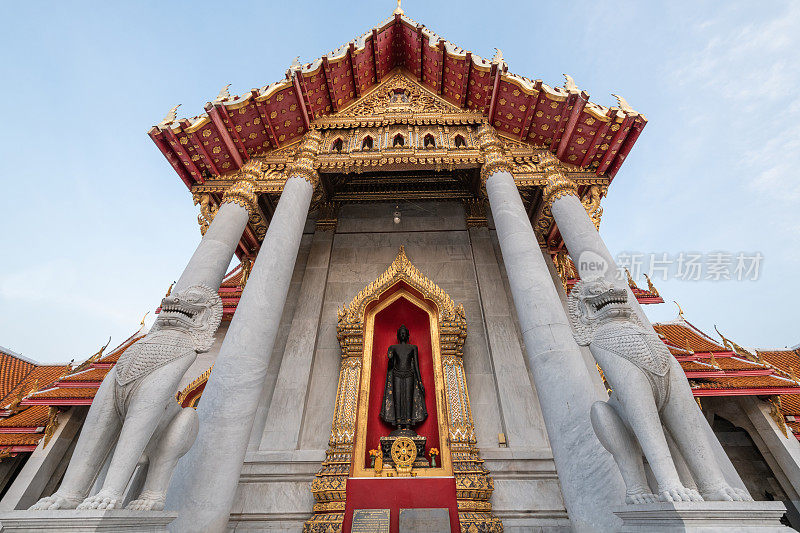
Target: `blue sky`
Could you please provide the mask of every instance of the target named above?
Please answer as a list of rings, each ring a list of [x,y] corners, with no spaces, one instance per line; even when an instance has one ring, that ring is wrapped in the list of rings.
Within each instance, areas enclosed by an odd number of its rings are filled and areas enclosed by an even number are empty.
[[[4,3],[5,26],[0,38],[0,96],[5,103],[0,138],[0,176],[5,201],[0,213],[0,344],[41,362],[88,358],[110,335],[116,344],[135,331],[143,314],[154,309],[195,248],[200,236],[190,194],[145,133],[179,102],[181,116],[198,114],[226,83],[236,95],[280,79],[295,55],[308,62],[348,41],[386,18],[396,6],[393,0],[365,2],[135,2]],[[680,302],[689,321],[711,333],[714,324],[739,343],[751,347],[784,347],[800,343],[792,318],[796,305],[789,288],[800,266],[800,227],[796,213],[800,192],[800,60],[800,4],[789,2],[573,2],[429,2],[404,0],[405,13],[456,44],[486,58],[501,48],[512,72],[560,85],[565,71],[598,103],[613,105],[612,93],[621,94],[650,121],[609,191],[601,231],[612,253],[759,252],[764,256],[759,281],[659,281],[655,282],[665,300]],[[672,303],[647,308],[654,320],[673,320],[676,309]]]

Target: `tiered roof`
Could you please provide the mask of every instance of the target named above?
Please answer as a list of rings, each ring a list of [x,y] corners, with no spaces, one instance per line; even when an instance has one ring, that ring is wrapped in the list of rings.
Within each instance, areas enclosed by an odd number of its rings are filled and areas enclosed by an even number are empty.
[[[4,349],[0,353],[0,380],[4,394],[0,400],[0,455],[7,456],[22,452],[29,452],[34,449],[43,435],[49,420],[49,409],[45,406],[32,411],[22,404],[25,398],[43,386],[49,385],[69,371],[71,365],[40,365]]]
[[[464,111],[481,114],[504,136],[551,150],[561,161],[613,178],[646,124],[646,119],[618,96],[618,106],[608,107],[588,101],[589,96],[568,77],[564,87],[552,87],[542,82],[510,73],[500,51],[489,61],[451,43],[410,18],[399,9],[389,19],[326,55],[307,64],[293,63],[282,80],[237,96],[230,96],[227,85],[205,108],[205,113],[190,119],[177,119],[176,109],[150,130],[149,135],[188,187],[239,169],[248,159],[294,143],[319,120],[337,113],[373,89],[397,69],[405,70],[427,88]]]
[[[800,384],[787,367],[776,366],[755,355],[751,354],[740,347],[735,348],[725,339],[721,345],[680,316],[677,320],[668,323],[654,324],[654,328],[684,369],[695,396],[767,395],[792,394],[800,394]]]

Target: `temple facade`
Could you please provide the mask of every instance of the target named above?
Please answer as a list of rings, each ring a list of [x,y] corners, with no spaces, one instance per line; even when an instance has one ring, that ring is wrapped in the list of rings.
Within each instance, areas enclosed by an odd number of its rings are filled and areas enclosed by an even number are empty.
[[[755,531],[778,531],[797,520],[800,468],[798,350],[748,351],[724,336],[719,343],[679,316],[673,323],[651,325],[640,306],[664,302],[650,281],[646,290],[622,276],[598,232],[604,196],[647,122],[621,97],[613,108],[597,104],[567,76],[562,88],[510,73],[501,53],[488,60],[463,50],[406,16],[399,6],[390,18],[319,60],[290,66],[283,80],[233,97],[226,88],[195,118],[179,119],[175,108],[148,133],[199,205],[200,245],[162,302],[153,328],[141,328],[115,349],[105,347],[79,365],[42,366],[4,352],[0,430],[3,483],[0,522],[7,531],[59,530],[91,517],[93,532],[111,524],[155,531],[581,531],[654,531],[702,517],[721,529],[747,524]],[[235,255],[241,264],[226,272]]]

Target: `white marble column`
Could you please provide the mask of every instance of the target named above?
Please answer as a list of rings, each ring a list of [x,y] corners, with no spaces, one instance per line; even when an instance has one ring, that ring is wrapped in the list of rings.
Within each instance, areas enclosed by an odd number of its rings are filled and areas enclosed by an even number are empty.
[[[653,328],[624,278],[581,201],[578,197],[576,184],[561,171],[559,161],[548,153],[540,162],[540,166],[544,168],[548,183],[545,188],[543,198],[550,206],[551,212],[570,255],[582,279],[587,279],[598,276],[597,264],[598,260],[606,264],[602,268],[605,279],[627,287],[629,302],[645,327]],[[737,488],[746,489],[743,482],[708,424],[704,424],[699,430],[706,434],[715,455],[718,464],[728,483]]]
[[[238,181],[228,189],[223,197],[222,204],[197,248],[172,290],[178,291],[194,285],[203,284],[215,290],[219,287],[229,265],[249,218],[251,210],[256,209],[256,197],[251,172],[255,171],[249,167],[241,172],[242,180]]]
[[[333,240],[333,231],[317,229],[314,234],[296,307],[262,435],[259,450],[294,450],[298,446],[312,368]]]
[[[221,532],[226,530],[246,450],[286,297],[313,191],[318,179],[312,165],[321,139],[319,132],[311,130],[300,145],[295,160],[286,170],[287,178],[281,197],[218,356],[198,409],[200,428],[195,444],[179,463],[170,485],[166,507],[179,512],[179,518],[169,527],[172,532]]]
[[[592,383],[555,288],[510,170],[511,165],[502,153],[500,144],[491,126],[483,125],[479,133],[485,161],[482,171],[501,250],[525,345],[526,356],[533,375],[568,514],[575,531],[611,531],[618,523],[609,509],[623,501],[625,488],[610,454],[605,451],[595,436],[589,418],[590,406],[596,399]]]

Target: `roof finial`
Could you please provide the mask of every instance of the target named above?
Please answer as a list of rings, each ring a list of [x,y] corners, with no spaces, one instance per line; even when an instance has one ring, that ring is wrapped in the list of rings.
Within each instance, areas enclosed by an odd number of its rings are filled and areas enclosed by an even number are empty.
[[[685,321],[683,311],[680,305],[677,301],[674,301],[674,302],[678,308],[678,316],[680,319]]]
[[[159,124],[159,126],[164,126],[170,124],[176,120],[177,116],[177,109],[182,104],[178,104],[172,108],[162,120]]]
[[[563,76],[565,77],[566,81],[564,85],[565,89],[569,92],[580,92],[579,88],[572,77],[564,72]]]
[[[215,97],[215,102],[222,102],[229,99],[230,97],[229,86],[230,88],[231,84],[227,84],[220,90],[216,98]]]
[[[492,59],[492,63],[499,63],[504,62],[503,54],[501,50],[499,48],[495,48],[496,52],[496,53]]]
[[[619,95],[612,93],[612,96],[616,98],[620,109],[627,114],[634,115],[639,115],[639,113],[633,109],[623,97]]]
[[[397,6],[393,13],[395,15],[399,14],[400,15],[404,14],[404,12],[401,7],[401,0],[397,0]]]
[[[297,56],[292,62],[289,67],[289,71],[293,72],[294,71],[299,70],[303,67],[302,66],[300,62],[300,56]]]

